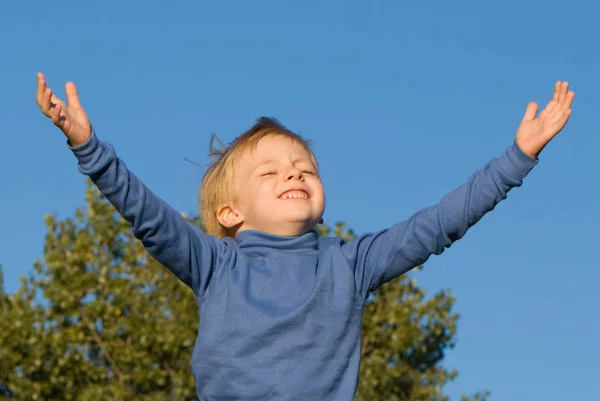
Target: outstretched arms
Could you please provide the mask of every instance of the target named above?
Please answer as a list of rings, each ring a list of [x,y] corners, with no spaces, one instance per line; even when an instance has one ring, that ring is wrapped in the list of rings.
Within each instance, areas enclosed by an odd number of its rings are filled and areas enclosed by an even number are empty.
[[[111,145],[100,141],[91,127],[88,117],[82,107],[74,84],[68,83],[66,87],[68,106],[54,95],[47,86],[43,74],[38,74],[37,102],[43,114],[49,117],[53,122],[67,137],[69,146],[78,159],[80,171],[91,179],[101,192],[125,219],[132,224],[132,231],[136,238],[140,239],[150,254],[198,294],[203,293],[218,262],[218,258],[223,254],[225,243],[214,237],[206,235],[148,189],[139,178],[129,171],[124,162],[118,158],[114,149]]]
[[[553,98],[542,112],[536,118],[537,106],[534,102],[530,104],[517,131],[515,143],[500,157],[492,160],[470,177],[466,183],[444,196],[438,204],[417,212],[407,220],[374,234],[363,235],[343,246],[343,251],[350,264],[354,269],[357,289],[365,297],[379,286],[423,263],[432,255],[441,253],[466,234],[467,230],[504,199],[512,188],[520,186],[524,178],[537,163],[537,157],[545,146],[563,129],[571,114],[571,105],[574,94],[568,90],[568,83],[556,82]]]

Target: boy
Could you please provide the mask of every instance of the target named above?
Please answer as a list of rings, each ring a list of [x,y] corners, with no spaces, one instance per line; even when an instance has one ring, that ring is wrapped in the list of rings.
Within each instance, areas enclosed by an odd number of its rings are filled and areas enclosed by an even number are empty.
[[[363,235],[348,243],[336,238],[318,238],[314,228],[324,212],[324,193],[316,161],[306,141],[274,120],[264,118],[234,142],[209,169],[203,179],[200,196],[201,210],[207,233],[203,233],[157,197],[118,159],[112,146],[100,142],[80,104],[74,83],[66,84],[68,106],[52,94],[42,75],[38,74],[37,102],[43,112],[63,131],[79,163],[79,170],[88,176],[125,219],[131,223],[134,235],[142,241],[148,252],[194,291],[200,311],[200,327],[192,360],[197,395],[201,401],[232,400],[316,400],[351,401],[357,388],[361,348],[361,316],[370,291],[425,262],[432,254],[440,254],[507,196],[508,190],[519,185],[536,163],[539,153],[564,126],[569,118],[574,95],[566,83],[556,82],[553,98],[538,117],[535,102],[528,106],[512,146],[470,177],[467,183],[446,195],[438,204],[420,211],[407,220],[374,234]]]

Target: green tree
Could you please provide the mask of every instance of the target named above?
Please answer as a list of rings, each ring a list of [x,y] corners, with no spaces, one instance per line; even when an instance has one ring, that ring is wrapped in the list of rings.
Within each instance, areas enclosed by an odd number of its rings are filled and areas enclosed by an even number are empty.
[[[74,217],[59,220],[52,216],[46,216],[47,230],[43,260],[35,262],[32,276],[23,279],[20,289],[14,294],[4,294],[0,269],[0,396],[17,400],[97,400],[101,401],[128,400],[195,400],[195,390],[190,368],[190,361],[198,326],[198,313],[193,293],[147,254],[140,242],[132,237],[129,226],[91,185],[86,192],[86,206],[77,210]],[[452,348],[458,316],[451,311],[454,299],[448,291],[441,291],[428,299],[412,277],[408,275],[385,285],[372,295],[364,315],[361,378],[357,400],[377,400],[445,401],[443,386],[456,377],[456,373],[441,366],[445,350]],[[342,222],[332,228],[320,226],[320,235],[336,235],[349,240],[355,236]],[[485,394],[475,394],[472,401],[483,401]]]

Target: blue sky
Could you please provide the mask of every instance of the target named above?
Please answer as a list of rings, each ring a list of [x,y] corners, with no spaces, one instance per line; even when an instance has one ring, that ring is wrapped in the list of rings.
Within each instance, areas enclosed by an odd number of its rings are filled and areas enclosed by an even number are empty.
[[[79,86],[81,100],[102,139],[112,143],[126,163],[153,190],[179,210],[193,212],[202,170],[183,158],[206,164],[209,136],[213,130],[225,141],[231,141],[262,115],[274,116],[312,141],[322,167],[327,194],[326,222],[345,221],[359,233],[384,228],[435,202],[510,145],[528,101],[549,101],[555,80],[568,80],[576,94],[570,124],[542,154],[539,164],[520,188],[441,257],[434,257],[416,277],[431,292],[450,287],[457,298],[456,309],[461,315],[457,348],[449,353],[445,363],[460,370],[460,377],[446,389],[455,400],[461,393],[489,389],[493,400],[597,400],[600,323],[598,319],[600,264],[594,250],[599,220],[597,175],[600,170],[597,118],[600,58],[597,48],[599,6],[590,0],[567,2],[548,0],[487,2],[313,1],[202,2],[198,1],[88,2],[68,0],[51,3],[26,0],[4,4],[0,17],[0,41],[2,45],[0,165],[0,262],[5,270],[5,289],[15,291],[20,276],[31,272],[33,261],[41,256],[45,231],[43,215],[49,213],[68,218],[83,201],[85,184],[60,132],[39,114],[35,104],[35,73],[44,72],[51,87],[62,95],[65,81],[72,80]]]

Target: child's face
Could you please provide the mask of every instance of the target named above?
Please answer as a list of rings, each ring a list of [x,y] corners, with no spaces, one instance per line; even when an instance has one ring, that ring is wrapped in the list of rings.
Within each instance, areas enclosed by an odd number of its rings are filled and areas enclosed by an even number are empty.
[[[238,231],[253,229],[277,235],[288,236],[300,235],[314,228],[323,215],[325,203],[323,187],[309,153],[299,144],[287,137],[279,135],[269,135],[260,140],[255,150],[247,152],[241,160],[238,176],[236,196],[234,207],[243,221]]]

